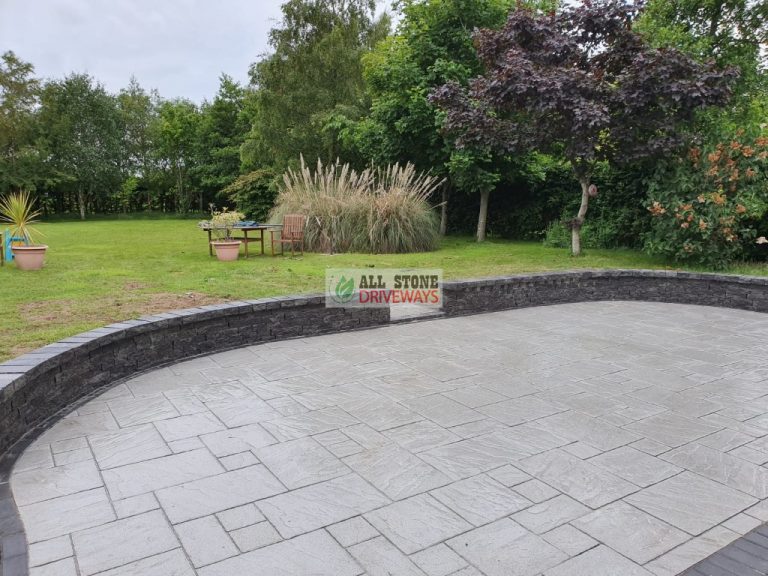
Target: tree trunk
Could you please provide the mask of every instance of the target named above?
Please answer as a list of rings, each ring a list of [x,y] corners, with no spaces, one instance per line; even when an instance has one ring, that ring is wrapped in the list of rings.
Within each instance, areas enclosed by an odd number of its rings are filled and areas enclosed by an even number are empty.
[[[85,220],[85,212],[86,208],[85,197],[82,188],[78,188],[78,192],[77,196],[79,208],[80,216],[81,220]]]
[[[489,202],[490,190],[481,191],[481,198],[477,229],[477,242],[484,242],[486,239],[486,230],[488,206]]]
[[[590,176],[580,176],[579,181],[581,185],[582,193],[581,204],[577,216],[571,223],[572,237],[572,256],[581,256],[581,230],[588,209],[589,201],[589,196]]]
[[[440,236],[445,236],[447,232],[448,214],[448,204],[450,193],[449,187],[446,183],[443,187],[442,192],[441,216],[439,232]]]
[[[712,40],[715,41],[717,40],[718,31],[722,15],[723,7],[723,1],[719,1],[715,3],[714,10],[710,22],[709,31],[709,35]]]

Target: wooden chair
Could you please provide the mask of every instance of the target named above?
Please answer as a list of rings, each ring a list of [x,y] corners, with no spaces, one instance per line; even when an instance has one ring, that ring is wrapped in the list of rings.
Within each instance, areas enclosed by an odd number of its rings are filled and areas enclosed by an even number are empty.
[[[299,246],[300,254],[303,255],[304,241],[304,233],[306,221],[305,217],[300,214],[288,214],[284,216],[282,229],[280,232],[279,238],[275,238],[275,233],[272,234],[272,250],[275,255],[275,244],[280,244],[280,254],[284,254],[284,245],[290,244],[291,254],[294,257],[296,246]]]

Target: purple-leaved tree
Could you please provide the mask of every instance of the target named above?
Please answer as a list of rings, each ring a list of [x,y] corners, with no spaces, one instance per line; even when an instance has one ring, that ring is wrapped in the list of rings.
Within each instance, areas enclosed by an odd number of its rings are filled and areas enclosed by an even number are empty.
[[[446,112],[444,129],[455,136],[456,146],[507,154],[537,151],[565,156],[581,188],[581,204],[577,215],[569,222],[572,232],[572,254],[581,254],[581,230],[589,206],[591,177],[596,162],[606,160],[617,164],[671,153],[685,143],[696,110],[711,105],[723,105],[730,97],[730,87],[738,72],[734,69],[718,70],[711,64],[703,64],[674,49],[654,49],[631,27],[642,9],[639,3],[622,0],[584,1],[581,6],[566,6],[561,12],[545,14],[521,8],[512,11],[502,30],[477,30],[473,39],[486,74],[472,80],[468,88],[448,82],[431,93],[431,99]]]

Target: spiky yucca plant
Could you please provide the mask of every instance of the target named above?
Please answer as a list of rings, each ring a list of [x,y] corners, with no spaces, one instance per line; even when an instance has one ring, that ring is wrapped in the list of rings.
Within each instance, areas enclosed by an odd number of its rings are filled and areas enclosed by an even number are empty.
[[[302,160],[299,171],[289,170],[284,176],[284,184],[279,193],[272,218],[279,222],[285,214],[297,213],[306,216],[305,244],[308,250],[327,252],[400,253],[434,250],[438,242],[438,218],[427,199],[442,183],[439,179],[417,171],[410,163],[404,166],[396,164],[377,170],[369,169],[357,172],[347,164],[336,163],[325,166],[319,160],[314,172]]]
[[[32,235],[41,235],[38,231],[31,227],[31,224],[35,223],[40,214],[39,210],[34,210],[34,205],[35,201],[27,191],[21,191],[17,193],[12,193],[0,199],[0,221],[5,222],[10,224],[9,233],[12,238],[23,238],[26,244],[32,244]]]

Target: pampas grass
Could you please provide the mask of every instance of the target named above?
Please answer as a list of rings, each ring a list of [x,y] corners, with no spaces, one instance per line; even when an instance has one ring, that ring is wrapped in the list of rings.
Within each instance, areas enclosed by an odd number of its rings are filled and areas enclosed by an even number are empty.
[[[438,216],[427,200],[442,183],[438,178],[418,172],[410,162],[404,166],[396,164],[380,169],[369,169],[359,172],[339,163],[324,165],[319,160],[314,172],[302,161],[299,171],[288,170],[272,214],[273,220],[279,222],[285,214],[303,214],[307,219],[305,234],[305,246],[307,250],[320,252],[401,253],[429,251],[436,249],[438,242]]]

